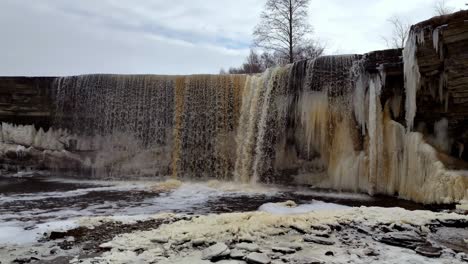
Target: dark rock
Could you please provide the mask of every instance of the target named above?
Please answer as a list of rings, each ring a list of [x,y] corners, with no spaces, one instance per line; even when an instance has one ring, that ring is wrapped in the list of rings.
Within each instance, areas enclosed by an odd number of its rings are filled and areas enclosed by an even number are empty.
[[[52,231],[49,236],[49,239],[54,240],[58,239],[62,239],[66,237],[67,233],[65,232]]]
[[[428,243],[427,244],[420,246],[419,246],[414,250],[419,254],[428,257],[434,257],[432,258],[439,257],[440,257],[442,253],[442,249],[441,247],[433,246],[432,244]]]
[[[222,260],[215,263],[219,264],[246,264],[247,262],[240,260]]]
[[[372,248],[367,248],[363,250],[363,254],[367,256],[376,256],[380,255],[378,251],[377,251]]]
[[[330,251],[328,251],[324,254],[327,256],[334,256],[334,252]]]
[[[374,236],[374,239],[380,242],[391,245],[401,247],[407,248],[414,249],[425,242],[425,239],[415,232],[411,231],[406,231],[408,232],[390,232],[382,235],[378,235]]]
[[[296,252],[296,249],[287,247],[272,247],[272,251],[274,252],[278,252],[284,254],[291,254]]]
[[[370,228],[366,226],[357,226],[356,229],[358,232],[363,234],[370,235],[374,233],[374,231]]]
[[[312,231],[312,234],[316,236],[326,238],[330,238],[330,234],[328,232],[324,231]]]
[[[466,219],[446,219],[442,220],[438,220],[441,225],[447,227],[464,228],[468,228],[468,220]]]
[[[145,249],[140,248],[133,251],[138,255],[142,254],[145,250]]]
[[[336,225],[329,224],[328,226],[330,227],[332,231],[340,231],[344,228],[339,224],[334,224]]]
[[[331,230],[329,226],[325,225],[313,225],[312,224],[311,229],[321,231],[327,232],[331,233]]]
[[[307,230],[299,226],[295,225],[291,225],[290,228],[300,233],[301,234],[306,234],[307,232]]]
[[[444,228],[439,228],[436,233],[429,236],[430,239],[440,245],[444,246],[453,250],[457,252],[461,252],[468,253],[468,244],[465,239],[468,239],[468,229],[454,228],[450,228],[446,227]]]
[[[33,263],[37,264],[63,264],[70,263],[70,262],[73,258],[74,257],[65,256],[61,256],[53,259],[41,260]]]
[[[18,263],[22,264],[25,263],[30,263],[36,261],[40,260],[39,259],[35,257],[30,257],[28,258],[15,258],[17,259],[13,260],[13,263]]]
[[[303,237],[303,238],[305,242],[310,242],[325,245],[334,245],[335,243],[335,242],[325,238],[318,237],[314,235],[307,235]]]

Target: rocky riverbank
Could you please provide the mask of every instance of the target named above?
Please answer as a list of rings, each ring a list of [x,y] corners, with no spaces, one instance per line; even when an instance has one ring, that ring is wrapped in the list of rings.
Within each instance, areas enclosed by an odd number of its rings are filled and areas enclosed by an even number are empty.
[[[144,221],[124,223],[108,218],[85,218],[80,223],[81,227],[65,232],[54,232],[47,235],[47,240],[33,247],[1,248],[2,263],[187,263],[328,263],[468,263],[468,216],[451,213],[439,213],[427,211],[410,211],[398,208],[367,207],[319,211],[305,214],[292,214],[295,204],[290,202],[280,204],[269,212],[259,212],[200,215],[161,214]]]

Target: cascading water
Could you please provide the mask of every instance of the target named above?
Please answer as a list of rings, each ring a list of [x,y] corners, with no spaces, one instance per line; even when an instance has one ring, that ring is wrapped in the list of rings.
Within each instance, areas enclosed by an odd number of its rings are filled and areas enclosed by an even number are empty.
[[[58,78],[54,95],[55,113],[54,128],[46,132],[30,127],[16,127],[2,124],[1,140],[15,142],[24,146],[64,153],[81,162],[82,166],[93,171],[96,176],[167,176],[189,178],[212,178],[234,180],[247,183],[265,182],[306,184],[326,188],[359,192],[394,195],[420,202],[433,203],[446,203],[463,200],[468,183],[461,173],[447,170],[439,160],[437,151],[450,151],[447,120],[436,123],[433,136],[424,138],[420,133],[412,132],[416,111],[416,96],[421,84],[416,51],[424,36],[421,32],[412,32],[404,53],[405,93],[402,86],[393,91],[386,87],[388,77],[383,67],[368,68],[366,55],[327,56],[271,69],[259,75],[197,75],[193,76],[117,75],[89,75]],[[405,115],[407,128],[400,125]],[[401,111],[404,97],[406,111]]]
[[[227,76],[142,76],[87,75],[83,76],[58,78],[57,83],[55,121],[56,126],[69,129],[77,137],[75,149],[79,151],[98,151],[89,163],[100,173],[115,175],[122,174],[187,176],[195,177],[213,176],[220,178],[228,178],[233,166],[233,148],[230,144],[234,138],[234,132],[237,127],[241,96],[245,78],[239,75]]]

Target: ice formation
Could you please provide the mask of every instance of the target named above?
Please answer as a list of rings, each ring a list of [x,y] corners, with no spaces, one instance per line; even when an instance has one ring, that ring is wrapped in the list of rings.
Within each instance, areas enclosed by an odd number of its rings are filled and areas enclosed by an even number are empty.
[[[421,76],[419,70],[419,66],[417,60],[417,54],[418,44],[424,43],[424,30],[412,30],[409,35],[408,40],[405,47],[403,51],[404,73],[406,96],[405,106],[406,112],[406,116],[405,116],[408,130],[412,130],[414,124],[414,120],[416,113],[417,108],[416,103],[416,94],[420,87],[420,80]]]
[[[16,152],[22,155],[29,151],[37,150],[73,158],[97,175],[171,176],[175,178],[210,178],[233,180],[244,183],[270,182],[306,184],[346,191],[394,195],[423,203],[452,203],[464,199],[468,183],[463,173],[448,170],[438,159],[438,152],[450,153],[452,142],[447,132],[448,124],[446,120],[441,120],[435,124],[433,136],[425,136],[413,131],[417,108],[416,97],[422,83],[417,58],[418,47],[424,43],[424,29],[413,28],[403,53],[405,92],[385,90],[387,79],[385,68],[381,65],[370,71],[366,67],[366,56],[352,55],[322,57],[268,70],[260,75],[196,75],[192,76],[114,75],[88,75],[58,78],[54,95],[54,126],[46,131],[30,126],[16,126],[2,124],[1,134],[2,149],[10,151],[15,144],[25,147]],[[445,93],[446,77],[442,73],[438,88],[438,98],[448,100]],[[437,39],[440,34],[436,28],[434,35],[434,47],[441,52]],[[406,127],[396,121],[405,111]],[[402,98],[406,98],[403,109]]]

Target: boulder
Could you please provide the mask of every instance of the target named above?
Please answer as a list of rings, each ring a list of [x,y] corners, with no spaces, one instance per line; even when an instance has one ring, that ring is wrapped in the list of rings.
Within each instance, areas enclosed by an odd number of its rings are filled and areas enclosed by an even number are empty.
[[[261,253],[253,252],[249,254],[246,257],[247,262],[253,264],[266,264],[271,263],[271,259],[265,254]]]
[[[380,242],[391,245],[401,247],[407,248],[414,249],[421,245],[425,243],[425,238],[420,236],[420,235],[413,231],[409,231],[405,232],[391,232],[379,235],[374,236],[374,239]]]
[[[230,253],[230,251],[228,247],[223,243],[217,243],[207,248],[202,251],[202,260],[214,260],[222,258],[229,255]]]

